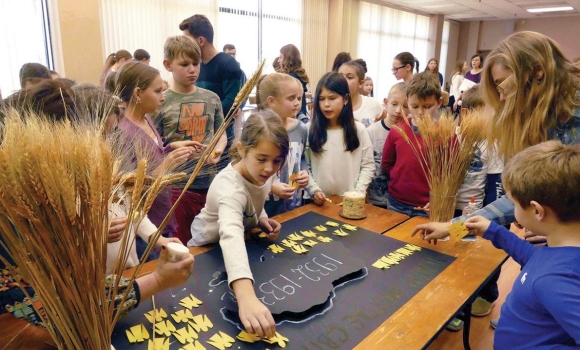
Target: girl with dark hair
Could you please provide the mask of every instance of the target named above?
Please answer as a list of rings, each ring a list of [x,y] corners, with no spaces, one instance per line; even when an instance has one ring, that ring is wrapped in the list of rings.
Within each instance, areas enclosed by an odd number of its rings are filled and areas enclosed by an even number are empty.
[[[343,64],[352,60],[350,53],[345,52],[341,52],[335,57],[331,72],[337,72],[338,70]]]
[[[280,50],[280,55],[278,61],[280,65],[280,72],[288,74],[299,80],[303,88],[302,103],[300,111],[297,116],[297,119],[306,123],[308,120],[306,102],[306,97],[305,95],[308,90],[307,85],[309,81],[308,75],[302,66],[302,62],[299,50],[292,44],[284,45]]]
[[[402,80],[406,83],[412,79],[413,75],[413,68],[415,67],[417,74],[419,71],[419,62],[411,53],[407,52],[400,52],[393,60],[392,67],[392,72],[397,80]]]
[[[316,89],[314,105],[314,114],[311,122],[307,125],[309,129],[306,157],[310,178],[308,185],[306,189],[310,196],[316,204],[323,205],[327,195],[341,195],[347,191],[355,190],[365,192],[374,174],[373,147],[369,136],[363,124],[354,119],[350,94],[349,86],[346,80],[340,73],[331,72],[324,75],[320,80]]]

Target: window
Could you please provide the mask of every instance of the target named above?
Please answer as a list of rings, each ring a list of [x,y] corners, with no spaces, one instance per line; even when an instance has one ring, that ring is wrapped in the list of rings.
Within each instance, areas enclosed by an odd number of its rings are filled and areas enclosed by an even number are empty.
[[[391,86],[397,83],[391,71],[393,58],[400,52],[409,51],[421,62],[420,71],[423,71],[428,59],[427,54],[428,45],[429,21],[428,17],[365,2],[360,2],[359,21],[358,56],[366,61],[368,70],[368,75],[373,79],[375,96],[381,99],[387,96]]]
[[[442,39],[440,55],[439,64],[439,72],[443,75],[444,81],[442,88],[445,91],[445,83],[447,78],[446,75],[447,58],[448,52],[449,39],[450,31],[450,21],[444,21],[444,23],[442,35]]]
[[[4,98],[8,96],[20,88],[19,71],[24,63],[40,63],[51,69],[53,68],[52,55],[50,40],[50,33],[48,29],[48,13],[46,0],[1,0],[0,5],[0,53],[0,89]]]

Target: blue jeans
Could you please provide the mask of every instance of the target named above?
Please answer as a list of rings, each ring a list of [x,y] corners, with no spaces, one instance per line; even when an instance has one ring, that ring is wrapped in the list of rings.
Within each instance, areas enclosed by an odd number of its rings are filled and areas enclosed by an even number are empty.
[[[389,194],[387,196],[387,208],[390,210],[406,215],[410,217],[421,216],[426,217],[430,216],[426,212],[422,210],[418,210],[414,209],[414,206],[403,203],[395,199]]]

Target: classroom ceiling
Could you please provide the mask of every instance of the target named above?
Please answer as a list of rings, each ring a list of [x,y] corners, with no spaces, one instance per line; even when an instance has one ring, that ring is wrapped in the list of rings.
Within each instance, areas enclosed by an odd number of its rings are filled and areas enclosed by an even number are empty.
[[[577,15],[580,13],[580,0],[378,0],[372,1],[371,2],[378,3],[402,9],[425,14],[444,14],[446,19],[459,21],[513,19],[535,18]],[[539,13],[530,13],[526,9],[552,7],[560,7],[563,6],[570,6],[574,8],[574,11]]]

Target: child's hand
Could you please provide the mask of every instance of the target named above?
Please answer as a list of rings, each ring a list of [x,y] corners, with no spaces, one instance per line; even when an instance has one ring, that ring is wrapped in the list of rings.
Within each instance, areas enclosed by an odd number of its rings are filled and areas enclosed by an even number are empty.
[[[276,221],[276,220],[268,218],[261,218],[259,221],[258,225],[261,229],[264,232],[268,235],[268,239],[272,241],[276,240],[280,232],[281,228],[281,224]]]
[[[239,310],[239,317],[247,332],[251,334],[255,334],[263,338],[272,338],[275,334],[275,323],[271,314],[267,307],[256,297],[251,280],[247,279],[240,279],[232,282],[232,287],[235,293],[237,299]]]
[[[193,147],[181,147],[172,151],[168,154],[164,160],[164,162],[168,162],[169,168],[174,168],[182,164],[187,161],[191,157],[192,157],[195,151]]]
[[[196,152],[200,152],[204,150],[207,146],[196,141],[184,140],[186,141],[179,141],[173,142],[169,144],[170,148],[173,150],[184,147],[190,147],[194,148]]]
[[[159,248],[160,250],[163,246],[167,246],[168,243],[173,242],[181,244],[183,243],[177,238],[175,237],[168,238],[163,236],[159,236],[159,237],[156,243],[155,242],[155,247]]]
[[[322,206],[325,204],[326,200],[326,198],[324,194],[321,190],[317,190],[319,191],[315,191],[313,195],[313,200],[316,205]]]
[[[438,244],[437,243],[437,239],[441,239],[449,236],[449,228],[448,228],[451,224],[451,222],[442,223],[440,222],[431,222],[419,225],[415,227],[410,236],[414,236],[419,233],[422,239],[427,240],[429,244],[433,241],[434,245]]]
[[[481,216],[476,216],[468,218],[465,222],[465,225],[471,234],[480,236],[483,235],[490,225],[490,221],[487,219]]]
[[[206,160],[206,164],[211,165],[213,165],[218,164],[221,158],[222,153],[223,155],[223,150],[215,149],[214,149],[207,158]]]
[[[109,226],[107,237],[107,243],[113,243],[119,241],[122,237],[126,227],[127,221],[127,217],[116,217],[111,219],[110,228]]]
[[[299,171],[294,181],[295,182],[299,185],[300,188],[303,188],[307,186],[309,181],[309,175],[307,171],[308,170],[303,170]]]
[[[190,253],[189,256],[178,262],[173,263],[168,261],[168,252],[165,246],[163,246],[161,252],[160,257],[157,263],[156,269],[153,273],[158,285],[161,289],[164,289],[181,285],[185,283],[193,270],[194,262],[194,257]]]
[[[278,182],[273,184],[272,183],[271,192],[278,197],[284,199],[290,199],[296,190],[297,189],[285,183]]]

